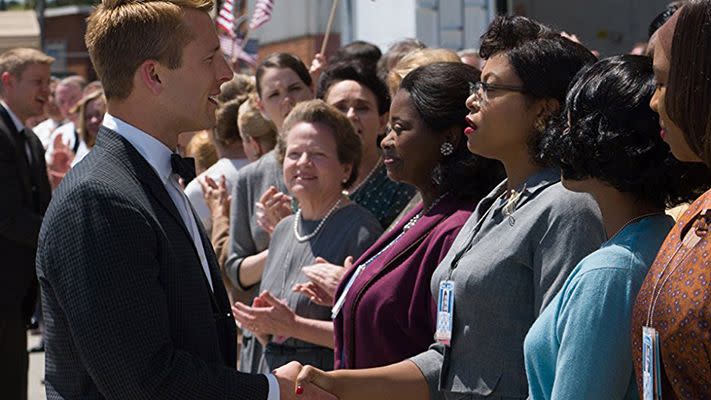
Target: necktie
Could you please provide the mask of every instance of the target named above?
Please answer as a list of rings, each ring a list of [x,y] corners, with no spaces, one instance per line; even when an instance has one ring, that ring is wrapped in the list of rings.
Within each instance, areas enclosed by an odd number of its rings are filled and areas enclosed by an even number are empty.
[[[192,180],[196,177],[194,163],[194,158],[184,158],[177,154],[173,153],[171,156],[171,165],[173,173],[174,173],[181,177],[186,185]]]

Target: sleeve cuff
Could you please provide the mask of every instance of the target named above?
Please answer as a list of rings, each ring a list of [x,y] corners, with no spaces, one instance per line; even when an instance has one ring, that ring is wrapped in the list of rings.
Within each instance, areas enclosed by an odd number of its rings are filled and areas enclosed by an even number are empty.
[[[430,395],[430,399],[434,400],[443,398],[443,393],[439,390],[440,374],[442,368],[443,358],[441,345],[435,344],[430,347],[430,349],[412,357],[410,359],[420,370],[428,385]]]
[[[264,374],[267,378],[269,387],[267,400],[280,400],[280,394],[279,385],[276,377],[272,374]]]

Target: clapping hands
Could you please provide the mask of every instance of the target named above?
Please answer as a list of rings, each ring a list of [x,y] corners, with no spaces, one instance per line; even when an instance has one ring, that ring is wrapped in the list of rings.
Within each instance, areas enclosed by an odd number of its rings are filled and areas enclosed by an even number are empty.
[[[271,235],[277,224],[285,217],[292,214],[291,197],[281,192],[276,187],[272,186],[263,194],[255,205],[255,213],[257,220],[257,224],[263,229]]]
[[[292,309],[288,306],[284,300],[277,299],[271,295],[268,291],[264,291],[253,301],[252,306],[248,306],[240,302],[235,302],[232,308],[234,317],[240,324],[244,328],[252,332],[263,345],[267,344],[269,335],[274,337],[274,342],[282,342],[291,336],[290,330],[294,325],[296,315]]]
[[[311,301],[318,305],[327,306],[332,306],[335,300],[334,298],[338,286],[343,276],[351,267],[354,259],[350,256],[346,258],[343,266],[335,265],[320,257],[317,257],[315,264],[303,267],[302,270],[311,281],[295,285],[292,290],[303,294],[309,297]]]
[[[62,141],[62,135],[57,135],[53,142],[53,148],[49,158],[49,161],[47,167],[50,184],[52,189],[55,189],[61,182],[63,178],[70,169],[75,156],[71,149]]]

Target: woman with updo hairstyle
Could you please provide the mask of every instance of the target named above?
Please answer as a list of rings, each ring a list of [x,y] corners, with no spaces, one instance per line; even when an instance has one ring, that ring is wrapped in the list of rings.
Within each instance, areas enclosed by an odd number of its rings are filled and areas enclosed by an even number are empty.
[[[435,332],[436,308],[429,286],[432,273],[446,253],[475,206],[503,178],[503,170],[498,162],[473,155],[468,150],[463,132],[467,110],[464,103],[468,95],[468,82],[479,79],[477,69],[458,63],[437,63],[416,69],[408,74],[390,106],[390,130],[381,143],[385,167],[390,179],[416,187],[422,201],[360,257],[344,277],[336,293],[334,311],[336,368],[371,368],[398,362],[426,350]],[[378,341],[372,341],[371,332],[378,332]]]
[[[711,399],[711,290],[708,285],[711,280],[711,235],[711,191],[707,191],[695,200],[679,218],[664,242],[638,294],[634,308],[631,334],[634,366],[641,397],[650,395],[655,398],[674,399]],[[658,30],[653,59],[656,89],[650,103],[651,108],[659,114],[662,137],[669,145],[673,154],[678,160],[711,167],[711,0],[693,0],[686,3]],[[654,338],[651,348],[643,345]],[[706,168],[707,177],[711,182],[711,172]]]
[[[568,127],[563,135],[547,135],[542,142],[543,154],[561,167],[563,186],[568,190],[591,194],[600,208],[608,239],[600,248],[582,260],[571,273],[561,289],[529,330],[524,343],[524,351],[530,399],[629,399],[637,396],[629,337],[632,309],[638,291],[665,237],[674,224],[673,218],[665,214],[665,209],[698,197],[698,185],[707,177],[692,165],[682,163],[674,158],[668,146],[660,137],[658,117],[648,106],[654,90],[652,63],[648,57],[626,55],[604,59],[580,72],[568,93],[563,117]]]
[[[277,144],[277,154],[283,165],[284,184],[298,204],[298,212],[279,221],[273,232],[260,289],[261,293],[250,306],[237,301],[233,306],[234,318],[264,346],[263,353],[254,341],[249,341],[241,354],[247,355],[246,361],[259,360],[257,365],[249,368],[260,372],[267,373],[293,360],[327,369],[333,368],[333,338],[330,308],[314,304],[307,298],[291,290],[295,285],[308,281],[300,267],[311,262],[318,256],[334,263],[342,264],[347,256],[359,257],[383,232],[376,218],[360,205],[352,202],[341,192],[357,178],[361,154],[361,142],[349,120],[339,111],[320,100],[313,100],[298,104],[284,122],[284,131]]]
[[[275,125],[261,114],[256,104],[256,96],[250,95],[248,99],[240,105],[237,114],[237,124],[240,136],[241,136],[243,149],[246,156],[251,162],[256,161],[275,147],[277,139],[277,131]]]
[[[401,362],[377,368],[323,372],[308,366],[303,368],[295,383],[312,382],[341,399],[397,400],[456,399],[526,399],[528,390],[523,353],[524,338],[533,322],[562,286],[568,274],[582,258],[599,247],[605,237],[597,206],[589,195],[565,191],[560,182],[560,171],[543,160],[538,146],[544,131],[562,131],[555,118],[564,104],[568,86],[577,72],[596,59],[587,49],[553,32],[536,22],[522,17],[497,17],[482,38],[481,55],[487,60],[480,81],[472,82],[464,131],[469,150],[477,155],[502,161],[507,178],[480,201],[432,275],[430,290],[437,303],[435,342],[427,350]]]

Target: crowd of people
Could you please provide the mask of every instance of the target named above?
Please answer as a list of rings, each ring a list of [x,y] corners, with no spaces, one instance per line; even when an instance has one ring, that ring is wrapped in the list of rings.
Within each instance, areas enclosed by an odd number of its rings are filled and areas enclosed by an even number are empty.
[[[394,43],[386,53],[362,40],[343,46],[328,58],[318,53],[309,65],[290,53],[274,53],[262,60],[253,76],[234,73],[221,53],[210,14],[211,0],[133,2],[106,0],[88,18],[86,43],[100,81],[88,83],[80,76],[50,77],[52,58],[37,50],[20,48],[0,53],[0,177],[9,194],[0,197],[0,249],[7,255],[9,276],[0,293],[0,391],[10,399],[27,398],[26,324],[40,317],[46,354],[45,381],[48,398],[353,399],[711,399],[711,240],[711,0],[673,2],[650,23],[649,40],[630,53],[602,58],[575,37],[523,16],[499,16],[486,28],[477,53],[430,48],[411,38]]]

